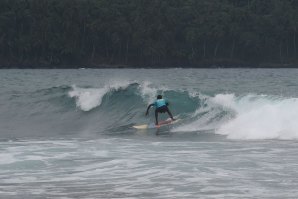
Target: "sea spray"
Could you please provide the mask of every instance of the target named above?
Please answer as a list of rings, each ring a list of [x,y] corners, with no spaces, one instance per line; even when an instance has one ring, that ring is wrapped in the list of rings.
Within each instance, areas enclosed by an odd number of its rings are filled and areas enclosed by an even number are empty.
[[[172,129],[173,132],[177,132],[182,131],[186,132],[191,131],[205,131],[212,132],[219,134],[226,135],[228,139],[298,139],[298,124],[295,119],[298,118],[298,98],[282,98],[273,96],[249,94],[240,96],[236,96],[235,94],[218,94],[213,97],[209,97],[202,106],[189,116],[185,123]]]
[[[97,88],[99,89],[91,88],[79,88],[75,86],[73,86],[73,90],[69,91],[69,96],[76,99],[76,104],[81,110],[85,111],[89,111],[94,108],[100,105],[102,100],[102,98],[106,92],[109,90],[106,88]]]
[[[142,97],[147,104],[149,104],[153,102],[156,98],[157,95],[159,94],[163,95],[165,91],[171,90],[170,89],[164,86],[160,85],[158,87],[152,84],[152,83],[148,81],[144,81],[139,84],[139,91]]]
[[[207,131],[209,132],[210,130],[214,132],[214,129],[216,129],[226,121],[233,116],[234,112],[230,109],[226,109],[222,104],[223,103],[219,98],[221,97],[218,97],[214,98],[207,95],[201,94],[203,93],[198,94],[194,94],[192,91],[189,96],[197,100],[197,103],[199,103],[197,109],[194,111],[189,113],[183,124],[173,128],[171,132],[177,132],[181,131],[184,132],[203,131]],[[229,94],[228,98],[232,98]],[[219,100],[220,104],[216,102]]]

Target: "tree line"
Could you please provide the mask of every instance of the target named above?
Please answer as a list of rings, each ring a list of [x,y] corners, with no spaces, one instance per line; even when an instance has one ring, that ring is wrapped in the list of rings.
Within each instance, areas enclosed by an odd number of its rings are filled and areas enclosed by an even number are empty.
[[[9,67],[18,66],[34,66],[38,67],[49,66],[70,66],[83,65],[98,66],[102,65],[137,66],[203,66],[213,64],[248,64],[257,65],[261,63],[284,64],[294,64],[298,62],[297,53],[298,1],[294,0],[0,0],[0,65]]]

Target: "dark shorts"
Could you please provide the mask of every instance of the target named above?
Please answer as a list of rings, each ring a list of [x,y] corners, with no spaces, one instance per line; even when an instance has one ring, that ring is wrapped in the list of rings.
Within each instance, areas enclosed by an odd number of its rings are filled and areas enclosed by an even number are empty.
[[[167,106],[164,106],[157,108],[155,111],[159,113],[164,113],[168,111],[168,107]]]

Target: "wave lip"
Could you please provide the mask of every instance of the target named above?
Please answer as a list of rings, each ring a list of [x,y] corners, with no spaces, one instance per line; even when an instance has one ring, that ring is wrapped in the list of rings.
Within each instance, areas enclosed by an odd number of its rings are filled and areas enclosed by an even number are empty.
[[[163,87],[162,87],[158,89],[151,84],[151,83],[146,81],[139,84],[139,83],[127,81],[122,81],[120,82],[113,82],[104,86],[105,87],[99,88],[84,88],[78,87],[75,85],[73,85],[71,91],[68,92],[68,96],[75,99],[76,101],[76,106],[83,111],[89,111],[101,105],[104,96],[110,92],[122,90],[130,88],[134,88],[135,85],[137,89],[136,95],[141,95],[141,96],[146,103],[151,103],[155,98],[157,94],[158,93],[162,93],[170,89]]]
[[[79,88],[75,86],[73,86],[73,90],[69,91],[69,93],[68,93],[71,98],[75,98],[77,107],[84,111],[89,111],[94,108],[100,105],[102,100],[102,97],[107,93],[108,89],[106,88],[96,88],[98,89],[92,88]]]
[[[77,99],[76,100],[76,106],[82,110],[85,111],[89,111],[101,105],[102,100],[104,95],[113,90],[123,89],[127,88],[130,84],[129,82],[115,82],[107,86],[102,87],[104,88],[82,88],[78,87],[75,85],[72,86],[72,90],[68,92],[69,97]]]

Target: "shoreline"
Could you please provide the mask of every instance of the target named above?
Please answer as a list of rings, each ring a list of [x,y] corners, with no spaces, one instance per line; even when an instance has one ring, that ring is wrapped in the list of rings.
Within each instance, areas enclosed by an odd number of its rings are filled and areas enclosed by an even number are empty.
[[[196,63],[180,62],[167,62],[154,64],[146,63],[132,63],[128,64],[118,63],[92,63],[88,62],[75,64],[60,64],[38,63],[4,63],[0,64],[0,69],[81,69],[85,68],[92,69],[159,69],[182,68],[204,69],[231,68],[298,68],[298,63],[284,63],[264,62],[258,63],[227,60],[207,60],[200,62]]]

